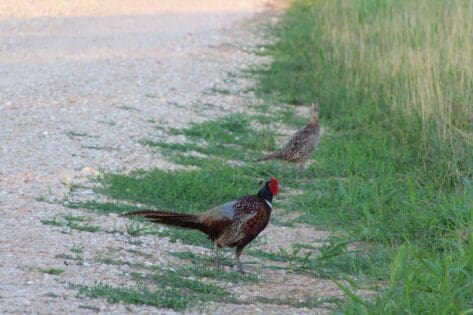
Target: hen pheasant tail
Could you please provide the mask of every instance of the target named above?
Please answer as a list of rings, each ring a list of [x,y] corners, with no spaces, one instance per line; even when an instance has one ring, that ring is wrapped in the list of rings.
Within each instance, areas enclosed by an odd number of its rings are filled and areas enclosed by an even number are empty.
[[[275,153],[271,153],[257,159],[256,162],[258,162],[273,159],[281,158],[282,156],[282,152],[273,152]]]

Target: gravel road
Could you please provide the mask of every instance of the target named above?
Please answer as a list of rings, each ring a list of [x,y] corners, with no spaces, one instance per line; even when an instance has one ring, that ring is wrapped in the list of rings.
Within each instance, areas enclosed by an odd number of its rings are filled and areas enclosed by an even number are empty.
[[[124,284],[128,278],[123,276],[126,266],[118,267],[97,262],[96,255],[113,253],[122,260],[134,260],[128,249],[134,248],[122,234],[65,232],[45,225],[40,222],[65,212],[91,216],[102,230],[125,230],[125,221],[115,216],[103,216],[67,209],[58,203],[68,192],[73,183],[85,182],[99,170],[114,171],[156,167],[171,169],[177,167],[139,143],[144,137],[156,134],[156,124],[168,127],[182,127],[193,121],[200,121],[244,109],[254,96],[240,92],[254,83],[243,77],[228,81],[228,75],[254,65],[269,61],[253,53],[263,41],[257,30],[258,26],[275,18],[266,0],[159,0],[42,0],[0,0],[0,313],[39,313],[50,314],[102,312],[106,313],[171,314],[175,312],[151,307],[109,303],[105,300],[79,297],[69,284],[93,284],[96,280],[112,284]],[[153,264],[173,259],[161,253],[172,248],[188,246],[149,236],[141,238],[140,250],[150,255]],[[255,312],[295,313],[290,307],[250,305],[240,307],[239,312],[251,314]],[[82,264],[65,265],[64,254],[81,247]],[[64,268],[60,277],[37,271],[42,268]],[[233,311],[236,306],[223,306],[214,308],[218,314]],[[94,192],[85,190],[83,200]],[[319,293],[324,284],[313,285]],[[219,89],[225,89],[230,93],[214,93]],[[298,308],[297,313],[312,312]]]

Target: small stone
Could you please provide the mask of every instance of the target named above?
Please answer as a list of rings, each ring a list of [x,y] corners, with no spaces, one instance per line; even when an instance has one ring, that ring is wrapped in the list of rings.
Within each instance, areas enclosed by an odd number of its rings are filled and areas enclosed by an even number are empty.
[[[84,167],[81,171],[82,175],[87,176],[97,176],[101,173],[91,167]]]
[[[87,189],[83,190],[77,191],[77,194],[84,196],[91,195],[95,195],[95,192],[91,189]]]

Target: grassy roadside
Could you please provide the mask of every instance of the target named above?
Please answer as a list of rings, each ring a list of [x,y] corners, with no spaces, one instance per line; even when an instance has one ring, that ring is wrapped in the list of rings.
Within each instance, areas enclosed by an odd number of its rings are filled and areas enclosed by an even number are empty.
[[[146,138],[141,143],[155,149],[168,159],[178,164],[193,167],[189,169],[169,171],[159,169],[139,170],[125,174],[105,174],[99,178],[100,186],[93,189],[99,194],[108,198],[108,202],[89,201],[81,202],[64,201],[69,207],[88,209],[103,213],[119,213],[143,207],[194,213],[204,210],[246,194],[256,193],[259,181],[270,176],[280,178],[284,188],[274,201],[277,210],[272,217],[272,224],[290,226],[300,221],[297,215],[309,212],[313,205],[302,201],[294,210],[295,202],[301,199],[300,192],[305,196],[306,188],[313,188],[317,167],[314,163],[303,173],[296,172],[295,166],[275,161],[257,164],[253,161],[265,151],[274,149],[279,126],[297,124],[307,121],[307,117],[299,117],[289,108],[267,108],[256,108],[254,114],[243,113],[233,114],[202,123],[194,124],[184,129],[167,129],[167,141],[152,141]],[[259,237],[244,251],[244,255],[252,256],[256,260],[257,268],[263,275],[277,269],[326,279],[330,278],[342,280],[348,277],[354,279],[375,268],[386,256],[381,248],[369,249],[375,254],[368,256],[366,252],[349,249],[350,241],[335,239],[321,247],[305,243],[302,239],[290,249],[270,252],[259,249]],[[151,305],[181,309],[197,306],[208,301],[235,303],[247,303],[236,299],[230,292],[220,295],[209,295],[208,299],[198,291],[189,298],[178,284],[193,279],[201,284],[195,286],[204,288],[213,272],[201,258],[197,263],[190,253],[187,262],[204,268],[186,267],[185,272],[181,270],[175,274],[176,286],[168,281],[166,291],[150,289],[137,278],[130,279],[130,287],[113,287],[105,283],[99,283],[92,287],[75,286],[83,296],[106,297],[109,301]],[[201,232],[170,228],[162,230],[157,226],[130,221],[126,233],[131,237],[147,234],[170,238],[171,243],[177,240],[196,246],[211,247],[211,244]],[[330,296],[308,297],[299,302],[275,296],[255,296],[258,303],[282,304],[292,307],[332,307],[339,300]],[[75,217],[45,221],[44,223],[84,230]],[[227,271],[211,277],[220,277],[218,287],[245,280],[241,275],[233,275],[231,279],[225,278]],[[292,211],[290,218],[285,218],[284,211]],[[157,284],[160,278],[155,276],[150,283]],[[179,136],[180,142],[173,142],[173,136]],[[264,277],[258,277],[254,281],[264,281]],[[140,273],[139,266],[131,266]],[[181,142],[183,134],[186,142]]]
[[[260,71],[258,92],[267,102],[301,104],[317,98],[321,105],[321,115],[329,130],[317,154],[317,165],[308,172],[319,180],[306,183],[303,194],[294,199],[290,207],[303,210],[302,221],[317,226],[328,226],[345,231],[345,237],[359,239],[384,248],[389,255],[380,268],[363,270],[367,277],[375,275],[387,282],[374,299],[366,300],[346,289],[348,301],[339,308],[345,313],[387,314],[392,313],[422,313],[435,314],[458,313],[473,309],[473,106],[473,81],[472,34],[473,6],[470,1],[419,1],[369,0],[319,1],[295,1],[277,31],[279,42],[266,50],[275,60],[269,68]]]
[[[335,230],[337,238],[322,248],[311,248],[310,244],[302,244],[291,252],[268,253],[253,247],[244,253],[265,261],[258,268],[278,268],[336,280],[349,279],[354,287],[365,285],[365,279],[382,280],[379,295],[368,300],[352,292],[353,288],[344,286],[348,300],[338,307],[345,313],[457,313],[472,307],[473,242],[472,227],[473,215],[471,101],[472,74],[467,52],[471,51],[471,41],[462,30],[453,36],[447,30],[469,28],[468,17],[473,17],[472,8],[464,1],[454,1],[444,10],[440,1],[409,1],[373,0],[325,1],[295,1],[277,31],[278,43],[265,50],[275,59],[270,68],[258,71],[259,83],[257,91],[267,104],[255,109],[256,114],[238,113],[182,129],[168,129],[169,139],[185,136],[186,142],[163,142],[143,139],[143,144],[153,147],[170,160],[194,169],[168,172],[159,169],[121,174],[107,174],[100,179],[102,187],[96,191],[117,202],[101,203],[96,202],[68,203],[72,207],[92,209],[102,212],[120,212],[134,209],[136,204],[188,212],[200,211],[256,190],[259,180],[272,175],[280,178],[284,186],[283,192],[275,201],[276,208],[300,214],[287,222],[272,221],[278,224],[306,223],[318,228]],[[206,286],[209,270],[191,269],[176,271],[171,282],[159,272],[130,279],[136,286],[115,288],[104,284],[79,289],[83,295],[106,297],[110,300],[183,309],[208,300],[202,293],[216,291],[215,286]],[[296,116],[294,110],[279,103],[299,104],[312,101],[315,96],[320,101],[323,126],[327,129],[313,162],[303,174],[297,174],[291,166],[277,162],[254,164],[254,158],[276,146],[276,136],[281,125],[300,126],[307,119]],[[146,233],[166,236],[199,246],[209,244],[202,235],[191,231],[161,230],[131,222],[128,231],[131,236]],[[62,217],[42,223],[73,229],[90,229],[81,219]],[[210,300],[237,302],[230,293],[209,295]],[[192,299],[180,291],[191,284],[187,280],[195,280]],[[163,284],[166,290],[148,291],[147,286]],[[362,241],[363,247],[353,249],[349,246],[352,241]],[[234,279],[219,279],[226,283],[242,280],[236,275]],[[220,273],[213,278],[226,277]]]

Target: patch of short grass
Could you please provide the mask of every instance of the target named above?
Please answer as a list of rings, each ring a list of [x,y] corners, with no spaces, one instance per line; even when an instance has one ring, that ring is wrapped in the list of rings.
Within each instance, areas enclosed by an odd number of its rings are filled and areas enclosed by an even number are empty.
[[[185,135],[188,141],[184,143],[168,143],[164,141],[156,141],[144,140],[144,144],[155,146],[165,149],[169,152],[189,152],[193,151],[213,157],[217,156],[229,159],[243,161],[251,161],[262,152],[275,149],[275,140],[274,133],[270,130],[266,128],[257,129],[252,125],[253,119],[247,115],[242,113],[235,113],[218,119],[201,123],[191,124],[190,128],[178,129],[171,129],[170,133],[174,135]]]
[[[85,217],[63,214],[55,216],[52,220],[42,220],[41,222],[46,225],[49,225],[61,227],[63,232],[66,233],[70,232],[70,230],[76,230],[84,232],[90,232],[92,233],[100,231],[100,227],[93,225],[88,223]]]
[[[230,90],[226,89],[227,88],[212,87],[203,92],[205,93],[203,94],[211,95],[215,95],[219,94],[224,95],[229,95],[231,93]]]
[[[214,245],[208,239],[208,237],[199,231],[191,230],[187,230],[168,226],[166,227],[159,227],[153,224],[144,222],[141,220],[137,219],[131,221],[127,226],[127,232],[129,235],[134,237],[144,235],[155,235],[163,238],[168,237],[170,242],[174,243],[178,241],[178,240],[184,243],[184,244],[197,245],[210,248]]]
[[[246,251],[249,255],[278,263],[278,268],[289,270],[300,273],[304,273],[313,275],[317,277],[343,279],[347,277],[360,280],[366,280],[366,274],[371,272],[371,278],[382,278],[386,276],[386,271],[382,268],[376,267],[380,264],[386,263],[390,257],[390,253],[385,248],[378,246],[365,250],[358,249],[348,250],[347,246],[352,242],[349,241],[332,241],[319,248],[309,248],[305,246],[294,245],[290,250],[280,249],[279,252],[269,252],[258,249],[251,249]]]
[[[168,270],[165,270],[145,275],[136,273],[132,276],[139,281],[147,281],[157,285],[160,287],[171,287],[180,291],[181,291],[181,296],[189,296],[194,299],[201,301],[209,301],[221,299],[229,294],[225,289],[214,284],[205,282],[191,278],[186,277],[181,271]]]
[[[76,263],[78,265],[83,265],[84,261],[84,259],[82,253],[84,248],[83,246],[73,245],[70,249],[70,250],[74,255],[69,254],[65,253],[56,255],[55,258],[59,258],[64,259],[64,263],[67,265],[72,261]]]
[[[297,308],[310,308],[308,309],[317,308],[333,308],[332,304],[341,302],[340,298],[334,297],[322,297],[324,298],[316,297],[310,297],[310,296],[299,299],[293,298],[272,298],[261,296],[257,296],[255,300],[260,303],[266,304],[281,305],[288,305]],[[326,305],[329,304],[329,306]]]
[[[141,111],[137,108],[132,106],[122,105],[123,106],[118,106],[117,108],[127,111],[133,111],[137,112]]]
[[[113,286],[101,283],[98,283],[93,286],[78,285],[74,285],[71,287],[78,290],[80,295],[95,298],[106,298],[111,303],[116,303],[121,302],[131,304],[146,305],[150,305],[163,308],[169,308],[177,310],[181,310],[187,307],[193,299],[188,296],[182,296],[178,290],[173,288],[164,288],[153,291],[145,287],[113,287]]]
[[[258,282],[259,280],[257,275],[251,274],[241,274],[240,272],[236,271],[219,270],[214,267],[207,267],[199,265],[194,265],[190,267],[182,267],[176,270],[179,274],[190,277],[198,277],[208,279],[217,280],[221,282],[241,283],[244,282]]]
[[[181,171],[168,171],[157,169],[146,171],[136,171],[126,175],[122,174],[106,174],[101,180],[103,187],[97,191],[114,199],[150,205],[157,209],[180,211],[192,213],[208,209],[243,195],[256,193],[259,188],[259,181],[268,175],[262,174],[251,177],[245,170],[217,164],[218,165],[209,165],[201,169]]]
[[[105,298],[112,303],[122,302],[132,304],[139,304],[150,305],[162,308],[170,308],[176,310],[182,310],[190,306],[200,303],[211,301],[224,301],[231,298],[230,293],[222,287],[214,284],[195,279],[194,275],[190,274],[190,278],[183,270],[159,270],[149,274],[132,273],[133,278],[139,285],[133,286],[116,287],[102,283],[98,283],[93,286],[73,285],[72,287],[79,290],[79,294],[90,297],[101,297]],[[147,285],[155,287],[157,289],[150,289]]]
[[[81,145],[81,148],[93,150],[102,150],[106,151],[117,150],[111,147],[108,147],[93,145]]]
[[[53,268],[41,268],[37,270],[43,273],[54,275],[59,275],[63,273],[65,269],[57,268],[51,267]]]
[[[79,306],[80,309],[84,309],[89,311],[93,311],[97,313],[101,312],[100,311],[100,308],[94,306],[88,305],[79,305]]]
[[[192,264],[176,268],[175,267],[176,272],[185,276],[192,276],[234,283],[241,282],[255,282],[259,280],[257,275],[249,274],[242,274],[236,271],[227,271],[221,270],[215,267],[215,256],[206,256],[198,255],[188,251],[183,252],[171,252],[168,254],[190,262]],[[219,262],[221,266],[227,266],[234,267],[236,262],[232,259],[225,256],[221,251],[219,254]]]
[[[194,265],[210,266],[215,263],[215,258],[213,255],[209,256],[205,256],[199,255],[189,251],[182,251],[180,252],[169,252],[169,255],[176,257],[180,259],[188,261]],[[220,264],[224,266],[232,266],[234,265],[234,261],[221,253],[220,254]]]
[[[84,132],[78,132],[74,131],[70,130],[72,131],[68,131],[64,134],[70,138],[77,138],[81,137],[92,138],[96,138],[99,136],[93,136],[88,134]]]
[[[140,269],[152,269],[152,266],[148,266],[142,263],[138,262],[134,262],[124,261],[122,260],[109,257],[101,257],[101,256],[95,258],[96,261],[103,264],[110,265],[121,266],[126,265],[131,267],[135,269],[133,270]]]
[[[91,201],[77,202],[65,201],[64,204],[66,206],[73,209],[84,209],[93,210],[103,214],[112,213],[118,213],[118,214],[139,209],[139,207],[132,205],[115,202],[105,202]]]

